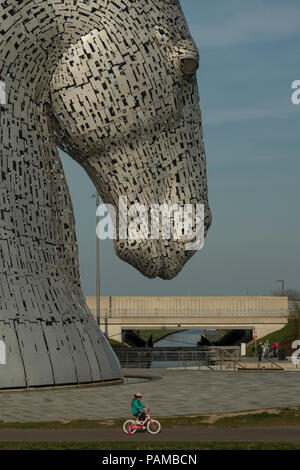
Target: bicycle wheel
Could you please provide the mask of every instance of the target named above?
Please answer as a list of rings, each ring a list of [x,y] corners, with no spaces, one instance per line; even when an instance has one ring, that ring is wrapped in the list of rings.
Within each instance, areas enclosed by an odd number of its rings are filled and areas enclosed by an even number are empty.
[[[124,433],[128,434],[129,432],[129,428],[135,424],[135,421],[133,420],[128,420],[126,421],[125,421],[123,425],[123,429]],[[136,429],[132,429],[130,433],[132,434],[136,432]]]
[[[147,428],[148,432],[152,434],[156,434],[160,432],[161,428],[161,424],[156,420],[151,420],[153,421],[148,421],[147,426]]]

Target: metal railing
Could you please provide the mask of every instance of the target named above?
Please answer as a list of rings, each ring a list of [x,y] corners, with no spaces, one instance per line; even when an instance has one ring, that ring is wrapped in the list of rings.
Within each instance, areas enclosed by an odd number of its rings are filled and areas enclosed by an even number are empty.
[[[271,370],[275,369],[278,370],[285,370],[284,368],[274,361],[268,357],[266,357],[261,361],[257,360],[258,364],[257,368],[260,370],[265,370],[267,369],[264,364],[266,362],[271,364],[271,366],[268,370],[272,369]]]
[[[220,370],[223,370],[223,368],[226,362],[230,362],[233,363],[233,367],[234,371],[241,369],[245,369],[247,368],[231,354],[226,350],[224,348],[220,348],[219,350],[218,348],[218,358],[220,366]]]
[[[239,363],[240,355],[240,347],[229,347],[225,348],[217,347],[208,347],[204,349],[180,348],[116,348],[115,352],[123,368],[182,368],[186,369],[190,367],[196,368],[200,370],[207,368],[213,370],[223,370],[226,362],[231,362],[235,364],[235,368],[244,367]]]
[[[115,352],[123,368],[153,368],[190,369],[222,371],[228,370],[239,371],[243,370],[247,371],[285,371],[283,367],[271,359],[265,359],[263,363],[259,361],[243,362],[240,355],[240,347],[213,347],[202,348],[204,349],[180,348],[116,348]],[[270,368],[266,366],[266,363],[270,364]]]

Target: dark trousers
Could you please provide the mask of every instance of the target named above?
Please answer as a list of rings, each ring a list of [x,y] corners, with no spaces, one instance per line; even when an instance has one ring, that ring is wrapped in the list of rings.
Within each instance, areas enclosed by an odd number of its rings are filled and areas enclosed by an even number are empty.
[[[137,412],[134,416],[141,421],[144,421],[146,417],[145,414],[145,412],[144,411],[140,411],[138,412]]]

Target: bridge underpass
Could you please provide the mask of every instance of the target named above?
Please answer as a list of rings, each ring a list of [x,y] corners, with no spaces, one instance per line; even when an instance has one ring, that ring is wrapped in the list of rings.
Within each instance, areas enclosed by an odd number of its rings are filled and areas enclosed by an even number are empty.
[[[162,329],[223,329],[256,330],[259,338],[280,329],[287,324],[289,314],[287,297],[245,297],[100,297],[100,327],[111,339],[122,342],[122,330]],[[96,320],[96,297],[86,297],[87,304]]]

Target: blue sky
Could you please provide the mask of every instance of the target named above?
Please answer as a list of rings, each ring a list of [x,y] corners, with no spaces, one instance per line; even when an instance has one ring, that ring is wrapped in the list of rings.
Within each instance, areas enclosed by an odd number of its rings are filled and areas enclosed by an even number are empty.
[[[218,0],[180,0],[200,54],[198,77],[207,159],[209,197],[213,220],[203,249],[194,256],[175,279],[170,281],[147,279],[129,265],[121,261],[115,254],[110,240],[101,242],[101,295],[268,295],[279,286],[276,279],[285,279],[287,287],[300,289],[299,239],[300,231],[299,205],[300,145],[300,107],[291,103],[291,85],[294,80],[300,80],[299,60],[300,52],[300,0]],[[61,153],[73,201],[79,245],[80,261],[83,288],[86,295],[95,295],[95,203],[90,197],[95,190],[81,167],[70,158]]]

